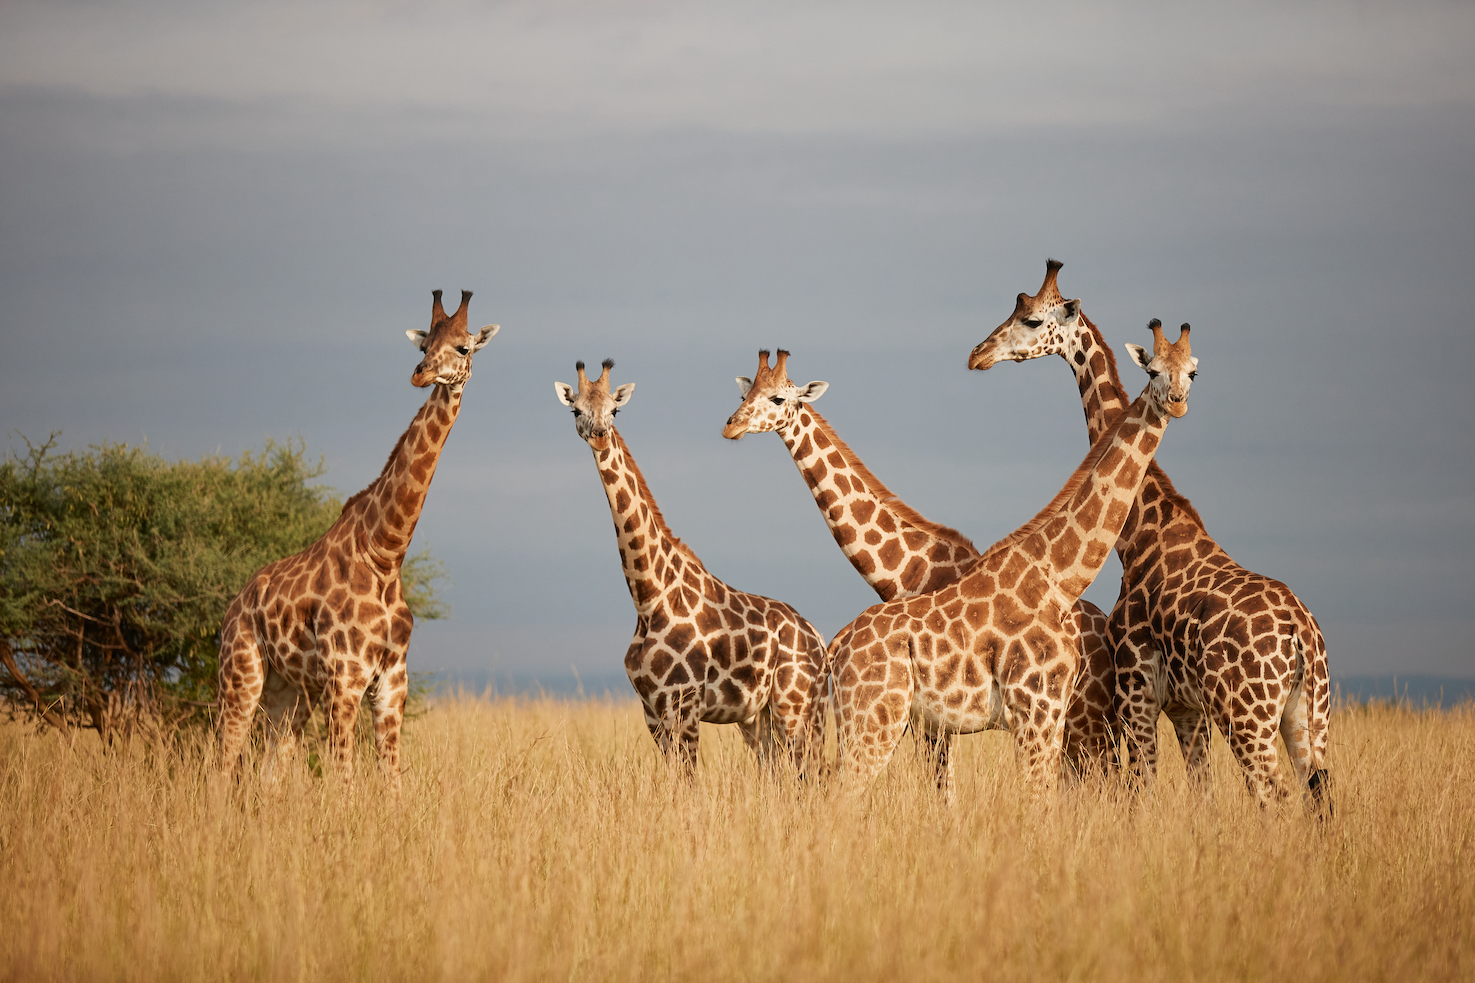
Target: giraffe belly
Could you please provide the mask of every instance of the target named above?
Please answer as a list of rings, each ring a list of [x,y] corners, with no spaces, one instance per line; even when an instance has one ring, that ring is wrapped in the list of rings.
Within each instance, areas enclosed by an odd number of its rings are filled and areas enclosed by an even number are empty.
[[[740,723],[752,718],[764,708],[768,701],[767,673],[759,667],[752,667],[753,671],[751,678],[740,681],[725,673],[709,672],[704,688],[702,722],[716,724]]]
[[[965,687],[940,687],[923,683],[914,690],[911,712],[914,719],[929,733],[947,732],[965,734],[1004,727],[1004,703],[996,679],[990,674],[984,674],[980,685]]]

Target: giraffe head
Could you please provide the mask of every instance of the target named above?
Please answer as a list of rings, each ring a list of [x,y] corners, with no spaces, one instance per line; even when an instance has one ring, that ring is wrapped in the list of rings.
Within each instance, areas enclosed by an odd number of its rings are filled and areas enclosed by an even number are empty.
[[[972,351],[969,358],[969,369],[986,370],[999,361],[1008,360],[1021,361],[1063,352],[1069,339],[1077,332],[1080,315],[1080,299],[1065,300],[1058,290],[1057,277],[1063,263],[1049,258],[1044,282],[1036,296],[1019,293],[1013,314]]]
[[[723,430],[723,437],[738,440],[745,434],[771,431],[787,427],[797,415],[799,404],[816,400],[827,390],[828,382],[812,381],[801,388],[789,380],[786,373],[786,361],[790,353],[780,348],[774,367],[768,367],[769,350],[760,350],[758,370],[754,378],[740,377],[736,379],[742,395],[742,401],[738,409],[728,420]]]
[[[609,375],[615,361],[607,358],[602,363],[603,373],[595,380],[588,380],[583,361],[576,362],[578,385],[577,390],[562,382],[555,382],[555,391],[560,402],[572,409],[577,433],[597,452],[609,448],[614,417],[629,400],[635,387],[633,383],[624,384],[611,392],[609,386]]]
[[[1135,361],[1147,371],[1150,380],[1147,389],[1148,397],[1173,418],[1186,415],[1188,391],[1196,374],[1198,359],[1191,354],[1190,325],[1185,323],[1181,326],[1179,339],[1171,344],[1165,339],[1159,319],[1152,319],[1147,327],[1153,332],[1154,344],[1152,353],[1148,353],[1142,346],[1127,343],[1126,347]]]
[[[415,387],[425,387],[433,384],[446,385],[458,391],[471,376],[471,355],[485,346],[499,330],[499,325],[486,325],[475,336],[468,333],[467,318],[471,290],[463,290],[460,307],[454,315],[447,316],[442,306],[442,290],[434,290],[433,295],[432,317],[430,331],[408,329],[405,334],[424,356],[413,372],[411,382]]]

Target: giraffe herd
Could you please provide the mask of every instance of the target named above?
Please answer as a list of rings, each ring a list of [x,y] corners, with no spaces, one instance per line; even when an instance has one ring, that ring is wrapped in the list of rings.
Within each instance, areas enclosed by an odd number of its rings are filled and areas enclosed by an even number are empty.
[[[656,746],[682,770],[695,769],[701,723],[735,724],[765,765],[787,762],[805,779],[834,776],[846,789],[863,789],[883,770],[908,731],[931,762],[940,793],[952,800],[957,735],[1008,729],[1025,784],[1040,794],[1080,776],[1117,774],[1145,789],[1157,773],[1157,716],[1168,715],[1193,778],[1206,780],[1210,731],[1223,734],[1254,798],[1267,807],[1300,794],[1318,808],[1329,809],[1325,761],[1330,700],[1325,645],[1315,618],[1285,585],[1239,567],[1209,535],[1200,516],[1153,459],[1171,420],[1184,416],[1196,366],[1187,323],[1173,342],[1151,321],[1153,348],[1126,345],[1148,384],[1131,400],[1100,330],[1058,288],[1059,263],[1051,259],[1038,294],[1019,293],[1012,315],[971,352],[971,370],[1058,353],[1073,367],[1086,418],[1091,450],[1037,516],[986,550],[910,508],[881,483],[814,407],[829,383],[789,381],[786,351],[761,351],[755,377],[737,377],[742,400],[721,431],[727,439],[773,430],[782,438],[842,553],[880,598],[829,640],[790,605],[726,585],[671,531],[613,418],[634,394],[632,382],[610,389],[611,359],[593,380],[577,362],[577,387],[556,381],[555,391],[591,452],[610,507],[622,568],[638,620],[623,661]],[[219,682],[219,770],[233,771],[258,706],[268,721],[263,781],[277,780],[315,704],[325,709],[331,761],[347,775],[359,702],[370,692],[380,770],[399,789],[399,739],[407,688],[406,654],[413,621],[400,588],[400,569],[442,448],[458,414],[473,355],[498,332],[494,324],[473,335],[466,326],[470,291],[448,317],[435,290],[430,331],[406,332],[422,354],[411,384],[433,389],[374,483],[348,500],[338,521],[311,548],[258,570],[231,605],[222,628]],[[1120,596],[1109,616],[1081,597],[1115,549],[1124,565]],[[837,734],[834,762],[825,761],[830,716]],[[1289,778],[1279,762],[1278,734],[1289,757]]]

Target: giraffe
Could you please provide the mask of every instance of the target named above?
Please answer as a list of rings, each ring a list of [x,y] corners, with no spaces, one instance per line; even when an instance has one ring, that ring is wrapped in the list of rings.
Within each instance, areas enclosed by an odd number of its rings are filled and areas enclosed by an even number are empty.
[[[396,791],[400,787],[399,740],[408,683],[406,652],[414,622],[401,587],[401,568],[442,449],[459,412],[474,353],[488,343],[500,328],[489,324],[473,335],[466,330],[470,291],[463,291],[459,310],[448,318],[435,290],[430,331],[410,330],[405,333],[423,354],[411,377],[412,385],[433,390],[391,452],[378,479],[346,501],[340,516],[323,536],[302,552],[271,562],[254,573],[227,609],[221,633],[218,691],[220,769],[233,771],[258,703],[265,708],[270,726],[262,780],[272,783],[295,752],[296,743],[314,705],[323,704],[328,720],[329,758],[346,779],[351,773],[353,727],[360,701],[371,685],[375,744],[381,770]]]
[[[737,377],[743,401],[723,429],[723,437],[739,441],[745,434],[777,431],[793,458],[842,552],[883,601],[928,594],[961,579],[981,555],[972,542],[956,530],[928,520],[906,504],[875,477],[812,404],[829,388],[826,382],[815,381],[801,387],[789,380],[785,366],[790,353],[780,348],[774,366],[768,366],[769,350],[761,350],[755,378]],[[1113,650],[1107,639],[1107,615],[1091,602],[1079,599],[1072,609],[1073,624],[1079,636],[1083,670],[1070,699],[1065,723],[1064,756],[1075,774],[1114,768],[1116,736],[1112,718],[1115,681]],[[939,787],[952,788],[952,751],[957,736],[952,732],[930,734],[920,728],[915,731],[936,767]]]
[[[818,762],[823,743],[828,681],[823,637],[788,604],[733,589],[708,572],[694,552],[670,531],[625,441],[614,426],[613,417],[632,398],[633,382],[609,390],[611,359],[605,359],[600,377],[589,380],[582,361],[576,363],[578,389],[555,381],[556,395],[574,413],[576,432],[591,448],[613,517],[625,577],[637,614],[637,625],[624,659],[625,669],[642,702],[646,724],[658,747],[691,774],[696,762],[700,723],[740,723],[745,740],[768,762],[776,734],[802,775]]]
[[[1124,568],[1121,592],[1110,619],[1118,670],[1118,708],[1128,740],[1129,767],[1139,782],[1151,781],[1157,766],[1156,718],[1162,710],[1172,722],[1190,773],[1202,781],[1208,778],[1208,745],[1211,722],[1224,734],[1253,794],[1263,805],[1288,794],[1275,743],[1277,730],[1284,739],[1295,778],[1316,804],[1327,806],[1325,760],[1330,699],[1326,647],[1316,619],[1285,584],[1241,568],[1208,533],[1199,514],[1154,462],[1117,544]],[[969,367],[983,370],[1002,360],[1022,361],[1054,353],[1063,356],[1076,375],[1090,437],[1095,440],[1113,424],[1126,406],[1116,364],[1097,327],[1082,313],[1079,300],[1064,300],[1056,282],[1062,264],[1052,259],[1037,295],[1019,294],[1013,314],[970,354]]]
[[[960,580],[931,593],[872,606],[837,634],[830,647],[838,696],[841,767],[852,782],[869,782],[886,764],[910,718],[931,732],[971,733],[1002,724],[1013,733],[1017,756],[1028,784],[1040,792],[1051,788],[1059,768],[1066,704],[1081,665],[1070,609],[1099,572],[1119,534],[1170,417],[1182,417],[1195,368],[1186,323],[1177,342],[1169,344],[1154,319],[1155,352],[1127,346],[1149,375],[1148,387],[1108,431],[1101,436],[1057,496],[1029,522],[986,551]]]

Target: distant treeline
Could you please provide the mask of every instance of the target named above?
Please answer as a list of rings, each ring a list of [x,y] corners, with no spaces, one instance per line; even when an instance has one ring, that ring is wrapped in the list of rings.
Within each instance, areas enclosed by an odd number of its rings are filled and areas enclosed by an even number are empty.
[[[79,452],[57,453],[55,436],[0,461],[0,690],[13,713],[19,707],[60,729],[94,728],[107,744],[141,727],[152,731],[197,718],[213,702],[220,626],[226,607],[256,568],[309,546],[339,517],[342,502],[331,488],[313,482],[326,470],[322,462],[308,463],[303,443],[268,444],[260,453],[169,462],[141,447],[109,443]],[[440,564],[424,550],[408,559],[402,572],[407,599],[417,619],[444,617],[432,583],[443,575]]]

